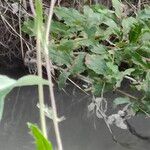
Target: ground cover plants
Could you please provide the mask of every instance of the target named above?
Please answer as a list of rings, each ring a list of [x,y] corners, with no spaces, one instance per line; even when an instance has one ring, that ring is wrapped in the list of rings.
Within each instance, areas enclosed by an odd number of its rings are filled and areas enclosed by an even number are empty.
[[[54,11],[55,18],[52,22],[51,33],[52,40],[49,46],[50,56],[51,60],[53,61],[54,67],[60,71],[60,74],[58,78],[58,84],[61,89],[64,85],[68,77],[76,77],[89,83],[87,88],[95,95],[100,95],[102,91],[104,92],[108,90],[117,90],[121,85],[122,80],[125,79],[131,81],[131,86],[142,92],[143,96],[140,98],[141,106],[145,111],[149,112],[148,108],[145,108],[149,105],[143,106],[148,103],[149,95],[149,74],[150,64],[149,55],[150,29],[149,25],[150,21],[149,15],[150,11],[149,5],[142,10],[129,14],[124,5],[118,1],[113,1],[114,10],[110,10],[104,7],[100,6],[92,6],[91,8],[88,6],[84,6],[82,11],[80,12],[72,8],[56,7]],[[25,21],[23,27],[23,31],[27,33],[32,36],[34,35],[34,29],[32,25],[34,24],[34,20],[28,20],[30,21]]]
[[[98,118],[103,118],[111,134],[113,135],[110,125],[114,124],[123,129],[128,129],[126,120],[139,113],[142,113],[149,117],[150,111],[150,29],[150,5],[143,5],[135,10],[130,10],[125,4],[118,0],[112,0],[112,4],[113,8],[111,10],[104,6],[100,5],[85,5],[79,10],[73,8],[61,7],[55,7],[53,11],[54,2],[50,6],[51,10],[48,14],[46,9],[40,0],[36,0],[35,4],[30,4],[34,16],[29,16],[21,22],[21,30],[23,34],[29,37],[32,43],[36,42],[36,46],[33,43],[32,50],[28,49],[25,53],[24,57],[24,61],[31,72],[38,73],[40,80],[42,77],[42,66],[46,68],[48,77],[49,85],[52,85],[51,73],[56,78],[59,88],[61,89],[65,86],[66,82],[70,81],[75,84],[72,79],[76,78],[84,83],[84,87],[77,86],[83,91],[91,93],[93,95],[93,99],[88,107],[89,111],[94,112]],[[107,99],[104,98],[104,93],[108,91],[115,91],[121,93],[122,97],[116,98],[113,103],[116,105],[124,105],[123,109],[118,111],[118,113],[107,116]],[[140,97],[133,96],[132,93],[127,93],[120,90],[121,85],[123,81],[129,82],[131,88],[141,93]],[[53,118],[58,140],[58,149],[61,150],[62,148],[60,137],[58,129],[57,112],[53,101],[54,118]],[[40,101],[42,130],[46,138],[44,113],[43,100]],[[2,94],[1,99],[1,115],[3,110],[3,102],[4,96],[9,92],[8,87],[12,86],[10,81],[10,85],[0,88]],[[43,99],[43,83],[36,82],[39,87],[39,93],[40,99]],[[38,132],[36,127],[29,124],[29,126],[33,133]],[[54,99],[53,90],[52,86],[50,86],[51,99]],[[8,80],[10,79],[1,77],[2,81],[4,78]],[[2,14],[1,17],[5,17]],[[112,137],[116,140],[114,136]]]

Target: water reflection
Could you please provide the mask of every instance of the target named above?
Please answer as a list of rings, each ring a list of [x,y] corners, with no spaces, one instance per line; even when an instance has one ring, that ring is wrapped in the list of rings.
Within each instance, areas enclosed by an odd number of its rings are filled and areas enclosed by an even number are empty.
[[[115,143],[112,139],[110,134],[105,124],[102,120],[97,119],[94,115],[88,115],[87,110],[87,105],[89,104],[91,97],[82,92],[73,86],[66,87],[66,92],[60,91],[56,89],[55,92],[59,114],[61,115],[65,115],[67,119],[60,124],[61,133],[64,147],[64,150],[124,150],[128,149],[137,150],[148,150],[150,145],[149,141],[144,141],[139,139],[132,135],[127,131],[123,130],[113,127],[113,131],[120,143],[120,144]],[[38,101],[37,91],[37,87],[24,87],[20,88],[16,88],[7,96],[5,106],[3,118],[0,125],[0,150],[35,150],[32,137],[29,135],[26,123],[30,122],[39,124],[39,111],[36,105]],[[150,135],[150,120],[143,117],[136,117],[130,121],[140,132],[146,135]],[[52,121],[47,119],[48,128],[49,136],[53,143],[55,143],[55,139]],[[107,98],[110,103],[109,106],[112,112],[111,100],[118,95],[114,93],[110,93],[106,95]],[[45,95],[46,103],[49,103],[48,89],[45,86]]]

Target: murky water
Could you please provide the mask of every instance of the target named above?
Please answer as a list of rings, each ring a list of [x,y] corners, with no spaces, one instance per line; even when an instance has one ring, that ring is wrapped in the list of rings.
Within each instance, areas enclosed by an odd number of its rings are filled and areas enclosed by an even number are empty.
[[[132,135],[127,131],[123,130],[113,127],[114,134],[115,134],[119,142],[122,142],[122,146],[118,144],[113,141],[109,132],[103,120],[100,120],[93,116],[89,116],[87,109],[87,105],[89,104],[91,97],[82,92],[74,86],[70,85],[64,91],[60,91],[56,89],[55,92],[59,114],[66,116],[66,120],[60,123],[60,127],[64,149],[65,150],[125,150],[129,149],[134,150],[149,150],[150,144],[148,141],[141,140]],[[39,111],[36,105],[38,101],[37,87],[23,87],[14,89],[6,98],[3,118],[0,124],[0,150],[33,150],[35,149],[32,138],[29,133],[26,123],[29,122],[35,123],[39,125]],[[141,133],[145,135],[150,135],[150,120],[145,118],[141,116],[142,117],[136,117],[130,120],[131,124]],[[55,139],[52,121],[47,118],[48,130],[49,136],[52,142],[55,143]],[[111,92],[105,96],[108,100],[110,102],[118,95]],[[48,89],[45,86],[45,95],[46,103],[49,103]],[[110,103],[109,107],[112,107]]]

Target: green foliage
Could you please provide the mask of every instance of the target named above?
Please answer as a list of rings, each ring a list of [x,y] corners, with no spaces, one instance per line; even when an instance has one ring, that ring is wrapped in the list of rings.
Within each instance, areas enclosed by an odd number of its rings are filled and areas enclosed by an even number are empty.
[[[31,131],[31,133],[35,140],[36,150],[53,150],[53,148],[51,142],[44,137],[42,133],[37,126],[34,125],[30,123],[28,123],[28,126]]]
[[[107,68],[106,63],[103,58],[102,56],[93,54],[94,55],[90,55],[88,54],[85,59],[85,63],[88,68],[92,70],[97,74],[102,74],[102,75],[106,73]]]
[[[4,100],[7,95],[13,88],[23,86],[28,86],[41,84],[48,85],[48,81],[45,80],[40,78],[40,77],[32,75],[28,75],[21,78],[17,80],[12,79],[4,75],[0,75],[0,84],[1,82],[0,89],[0,121],[2,118],[4,106]]]
[[[68,78],[70,74],[69,72],[64,71],[59,75],[58,84],[58,85],[61,90],[64,86],[66,82],[66,81]]]
[[[147,82],[149,81],[150,59],[150,13],[150,7],[147,7],[136,13],[138,15],[128,16],[124,10],[124,6],[120,0],[113,0],[113,6],[114,10],[110,10],[104,7],[98,6],[98,5],[90,7],[85,5],[81,11],[81,12],[72,8],[58,7],[55,8],[55,19],[53,19],[51,31],[51,45],[49,46],[50,56],[54,64],[60,68],[60,75],[58,78],[59,87],[62,88],[66,81],[68,77],[73,76],[77,76],[80,74],[86,78],[90,78],[92,84],[90,85],[93,93],[97,95],[101,94],[104,82],[106,86],[105,85],[104,93],[107,89],[112,90],[118,88],[121,84],[123,79],[126,77],[132,81],[131,85],[143,93],[144,99],[148,99],[150,94],[149,93]],[[25,26],[31,31],[35,31],[30,29],[30,21],[29,24]],[[121,67],[125,62],[126,66]],[[136,83],[132,82],[136,80]],[[36,20],[33,21],[36,23]]]
[[[117,98],[113,101],[113,102],[115,106],[123,104],[130,104],[131,103],[129,98],[127,97],[119,97]]]
[[[130,31],[129,35],[129,39],[130,43],[136,43],[141,35],[143,34],[141,34],[142,30],[142,25],[140,24],[136,24],[134,25],[133,25]]]
[[[122,16],[123,8],[122,9],[122,4],[120,0],[112,0],[113,8],[114,6],[116,16],[119,18],[123,17]]]

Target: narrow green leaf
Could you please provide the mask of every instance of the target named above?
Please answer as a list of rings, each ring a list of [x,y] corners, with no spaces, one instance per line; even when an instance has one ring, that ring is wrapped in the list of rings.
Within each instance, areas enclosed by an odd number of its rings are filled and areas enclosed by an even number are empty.
[[[129,18],[124,18],[122,21],[123,33],[124,35],[129,33],[129,31],[130,31],[132,26],[134,26],[134,24],[138,22],[137,21],[136,19],[132,17],[127,17]]]
[[[35,140],[36,150],[53,150],[53,148],[51,142],[46,139],[43,135],[42,133],[37,126],[30,123],[28,123],[28,126],[31,131],[31,133]]]
[[[148,70],[149,66],[148,63],[143,59],[141,55],[136,52],[132,52],[131,50],[130,54],[131,52],[133,62],[138,65],[139,65],[145,69],[147,68]]]
[[[112,0],[112,4],[115,10],[115,13],[118,18],[121,18],[122,16],[123,9],[122,6],[123,6],[120,0]]]
[[[126,69],[123,73],[123,75],[129,75],[134,71],[136,70],[133,68],[128,68],[130,69]]]
[[[142,27],[143,28],[141,24],[134,24],[134,27],[133,25],[129,33],[129,41],[132,43],[136,43],[141,35],[142,31]]]
[[[113,102],[115,106],[124,104],[128,104],[131,103],[129,98],[127,97],[117,97]]]
[[[28,86],[41,84],[45,85],[49,85],[48,81],[44,79],[34,75],[27,75],[23,77],[22,77],[19,79],[17,81],[15,85],[16,87],[19,86]]]

